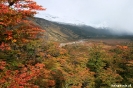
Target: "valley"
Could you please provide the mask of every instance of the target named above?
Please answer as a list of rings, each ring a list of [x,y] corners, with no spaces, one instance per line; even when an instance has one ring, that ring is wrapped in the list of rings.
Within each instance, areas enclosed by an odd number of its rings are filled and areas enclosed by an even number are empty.
[[[7,45],[3,50],[3,43],[1,44],[0,49],[0,59],[1,57],[0,64],[1,75],[0,82],[0,88],[16,88],[21,87],[32,88],[110,88],[112,83],[125,84],[129,84],[133,85],[133,74],[132,76],[133,70],[133,49],[132,36],[128,35],[115,35],[107,29],[98,29],[91,27],[66,24],[62,24],[48,21],[44,19],[34,18],[35,19],[30,19],[33,23],[46,31],[39,33],[43,35],[38,35],[37,38],[30,40],[26,43],[26,37],[22,38],[22,42],[18,40],[16,41],[12,39],[11,44],[7,49]],[[26,33],[20,34],[22,35]]]
[[[41,18],[33,17],[41,10],[47,10],[39,5],[33,0],[0,0],[0,53],[0,88],[103,88],[120,87],[119,85],[132,88],[133,84],[133,31],[128,26],[127,31],[125,27],[118,27],[118,20],[119,19],[112,18],[116,20],[114,23],[112,23],[116,26],[112,27],[104,25],[94,26],[89,24],[97,24],[101,23],[99,18],[97,19],[98,15],[101,19],[102,15],[96,14],[94,18],[96,19],[95,22],[90,21],[89,17],[92,17],[88,14],[87,17],[82,16],[79,18],[86,18],[84,19],[91,22],[88,24],[83,23],[81,24],[77,24],[77,21],[72,22],[72,18],[65,18],[73,24],[68,23],[64,20],[55,22],[51,21]],[[126,21],[127,17],[121,24],[121,26],[127,26],[125,23],[132,25],[132,21]],[[67,9],[70,6],[65,3],[64,4],[59,1],[60,5],[67,5]],[[75,2],[74,0],[69,0],[73,2],[72,6],[74,6]],[[91,5],[87,5],[87,9],[88,11]],[[103,14],[100,9],[99,11],[94,10],[94,12],[100,12]],[[51,12],[57,12],[58,8]],[[75,8],[81,12],[82,14],[82,10]],[[51,7],[54,7],[54,2]],[[96,8],[97,3],[94,3]],[[52,17],[53,20],[57,17]],[[44,1],[38,0],[42,3]],[[60,8],[59,5],[55,7]],[[65,8],[62,10],[66,12]],[[67,14],[72,15],[71,12]],[[75,14],[75,16],[79,15],[80,14]],[[51,2],[55,0],[49,0]],[[104,15],[103,18],[107,18]],[[48,1],[43,0],[47,3]],[[118,13],[122,16],[123,14]],[[73,9],[73,14],[75,11]],[[60,14],[64,12],[59,12]],[[86,10],[86,7],[83,9]]]
[[[68,45],[88,45],[89,47],[89,45],[101,43],[112,46],[121,45],[126,45],[132,42],[132,40],[128,39],[80,39],[82,40],[68,42],[60,43],[60,47],[62,47]]]

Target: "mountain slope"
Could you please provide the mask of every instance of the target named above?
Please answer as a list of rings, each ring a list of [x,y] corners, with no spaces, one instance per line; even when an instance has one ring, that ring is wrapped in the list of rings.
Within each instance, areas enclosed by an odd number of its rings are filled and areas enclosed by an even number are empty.
[[[107,38],[118,37],[118,35],[114,35],[113,32],[112,32],[107,29],[98,28],[94,28],[90,26],[84,25],[79,25],[65,24],[61,23],[53,22],[40,18],[35,18],[31,20],[35,23],[35,24],[39,26],[43,29],[46,30],[45,37],[45,39],[55,41],[63,42],[77,40],[81,39],[96,38]]]
[[[66,41],[70,40],[68,41],[79,39],[79,36],[69,29],[60,25],[57,24],[53,22],[48,21],[44,19],[39,18],[35,18],[33,21],[36,25],[40,26],[42,29],[46,30],[45,34],[45,38],[48,40],[59,41],[61,42]]]

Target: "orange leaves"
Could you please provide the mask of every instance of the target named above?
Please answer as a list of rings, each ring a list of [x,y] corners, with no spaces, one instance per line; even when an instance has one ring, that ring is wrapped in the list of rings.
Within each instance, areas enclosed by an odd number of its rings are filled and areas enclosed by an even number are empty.
[[[68,52],[64,49],[60,49],[60,54],[62,55],[67,53]]]
[[[12,31],[7,31],[3,34],[6,35],[7,35],[6,40],[12,40],[13,39],[12,35]]]
[[[3,70],[5,67],[7,65],[5,61],[0,61],[0,70]]]
[[[2,22],[0,22],[0,25],[2,25],[6,26],[6,24]]]
[[[31,0],[2,0],[2,1],[0,0],[0,27],[1,25],[0,29],[0,33],[1,37],[0,41],[4,41],[3,42],[0,46],[1,49],[4,45],[6,41],[7,45],[11,44],[12,43],[19,43],[24,40],[24,42],[28,40],[35,39],[39,33],[44,32],[40,29],[42,28],[39,28],[31,22],[28,22],[30,21],[26,19],[29,17],[33,17],[36,13],[37,10],[45,10],[41,7],[43,6],[37,5],[37,3],[35,1]],[[15,35],[15,39],[14,37]]]
[[[24,2],[26,3],[20,3],[22,2],[24,1],[21,1],[20,0],[14,4],[14,7],[17,9],[21,10],[22,12],[22,8],[25,8],[25,9],[23,9],[24,12],[25,10],[26,9],[27,9],[27,11],[32,12],[34,10],[45,10],[42,6],[38,5],[34,0],[25,0]]]
[[[55,68],[59,65],[57,62],[55,58],[54,58],[55,60],[54,62],[49,62],[47,65],[47,66],[42,63],[44,62],[38,63],[37,62],[38,58],[39,58],[40,61],[38,61],[39,62],[41,61],[39,57],[43,58],[46,56],[49,58],[54,57],[58,57],[60,54],[62,55],[66,53],[66,51],[62,49],[61,52],[57,46],[55,47],[57,48],[53,50],[54,47],[50,49],[49,48],[48,54],[47,54],[42,51],[37,51],[35,45],[32,45],[26,46],[31,40],[35,40],[41,37],[41,35],[45,31],[35,25],[33,22],[29,21],[29,17],[32,17],[37,13],[36,10],[46,10],[43,8],[35,2],[33,0],[4,0],[0,1],[0,2],[0,25],[2,25],[0,28],[0,50],[2,53],[3,55],[3,51],[6,50],[11,50],[11,54],[7,55],[7,56],[10,56],[5,58],[5,60],[11,59],[10,58],[11,55],[13,59],[14,60],[11,60],[10,64],[14,64],[15,62],[15,67],[14,66],[10,66],[7,68],[5,68],[6,64],[5,62],[0,62],[0,70],[4,70],[0,73],[0,88],[1,88],[4,86],[6,88],[39,88],[39,86],[37,86],[34,84],[41,85],[43,85],[42,88],[44,87],[46,88],[57,85],[56,84],[56,79],[54,78],[60,78],[60,74],[57,72],[54,73],[56,74],[58,73],[57,77],[53,77],[54,74],[50,74],[51,70],[56,68],[57,69],[61,67]],[[20,62],[17,60],[22,60],[21,64],[24,63],[24,65],[22,66],[18,66],[18,64],[16,65],[17,62]],[[4,52],[9,52],[10,53],[10,51],[6,51]],[[55,50],[58,49],[58,52]],[[43,53],[38,53],[38,52],[42,52]],[[8,1],[12,1],[10,2],[6,2]],[[40,84],[40,82],[42,82],[42,84]],[[38,84],[37,82],[39,81],[39,83]],[[13,1],[15,2],[11,3]],[[61,76],[62,78],[64,77],[62,76]],[[38,79],[41,79],[41,81],[40,80]],[[9,7],[8,5],[9,3]],[[29,59],[30,57],[30,61]]]
[[[23,43],[27,43],[29,41],[27,39],[23,38],[21,39]]]
[[[9,9],[7,5],[0,3],[0,7],[1,11],[0,9],[0,14],[5,14],[9,12]],[[3,9],[3,10],[2,11],[2,9]]]
[[[15,39],[12,40],[13,44],[14,43],[18,41]]]
[[[27,32],[30,36],[30,38],[35,38],[40,32],[40,36],[42,32],[43,33],[45,31],[39,28],[35,27],[36,28],[32,28],[29,30],[27,30]]]
[[[6,34],[10,36],[12,35],[12,31],[7,30],[4,34]]]
[[[2,42],[0,46],[0,50],[11,50],[10,46],[7,44],[3,42]]]
[[[123,49],[128,49],[128,46],[126,46],[116,45],[118,48]]]
[[[41,69],[46,65],[39,63],[38,63],[34,66],[40,69]]]
[[[129,60],[131,61],[128,61],[127,66],[133,66],[133,60]]]
[[[46,9],[42,8],[42,6],[36,4],[38,3],[32,1],[27,1],[29,2],[31,2],[26,5],[30,8],[29,10],[37,9],[38,10],[44,10]]]
[[[48,86],[50,87],[55,86],[55,80],[48,80]]]
[[[0,84],[4,84],[6,81],[4,78],[0,80]]]
[[[123,49],[128,49],[128,46],[123,46]]]
[[[27,67],[23,66],[25,67],[21,67],[23,68],[19,70],[6,70],[1,74],[0,81],[0,87],[5,86],[8,88],[26,88],[24,87],[32,88],[30,87],[34,88],[38,88],[38,87],[36,84],[35,86],[33,82],[37,80],[37,78],[43,74],[43,75],[47,75],[49,72],[48,73],[46,69],[45,71],[44,64],[38,63],[36,64],[34,65],[36,66],[27,65]],[[6,62],[2,61],[0,63],[0,70],[4,69],[4,68],[6,64]],[[52,86],[53,85],[55,85],[55,82],[53,80],[49,80],[51,81],[48,81],[48,84]],[[32,79],[32,83],[31,81]],[[9,85],[6,85],[7,84]]]
[[[0,44],[0,49],[3,50],[11,50],[11,48],[9,42],[15,43],[16,41],[17,43],[17,40],[13,38],[13,33],[12,32],[14,31],[10,30],[6,30],[8,31],[3,31],[3,34],[0,35],[2,35],[0,41],[2,41]],[[1,29],[1,31],[2,31],[2,30]]]

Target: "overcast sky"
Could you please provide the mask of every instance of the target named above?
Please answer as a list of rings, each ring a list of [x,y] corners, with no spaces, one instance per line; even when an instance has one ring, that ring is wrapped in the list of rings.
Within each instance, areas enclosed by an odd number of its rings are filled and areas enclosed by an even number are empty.
[[[74,19],[80,20],[80,21],[90,25],[91,24],[96,25],[103,24],[103,23],[108,26],[115,29],[123,31],[124,30],[125,32],[125,30],[133,33],[133,0],[35,0],[36,2],[46,8],[47,8],[47,10],[37,15],[38,16],[43,18],[44,14],[49,14],[53,16],[56,16],[60,18],[63,17],[67,17],[64,19],[76,18]]]

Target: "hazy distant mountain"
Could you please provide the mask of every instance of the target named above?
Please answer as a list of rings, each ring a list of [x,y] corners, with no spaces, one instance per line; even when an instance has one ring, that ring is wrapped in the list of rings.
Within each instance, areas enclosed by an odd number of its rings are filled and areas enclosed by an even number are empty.
[[[42,29],[46,30],[45,37],[45,39],[50,40],[63,42],[68,41],[83,39],[94,38],[106,38],[119,37],[111,31],[105,28],[95,28],[90,26],[84,25],[77,25],[62,23],[53,22],[40,18],[34,18],[33,21],[36,25],[40,26]]]
[[[80,25],[85,24],[85,23],[81,21],[76,19],[77,18],[72,17],[62,16],[61,17],[55,16],[48,14],[44,13],[46,14],[42,14],[43,19],[45,19],[49,21],[55,22],[66,23],[72,24],[76,24]],[[67,18],[67,19],[66,20],[66,18]]]

